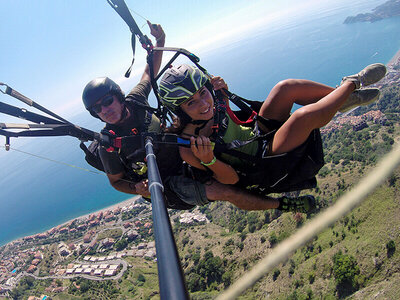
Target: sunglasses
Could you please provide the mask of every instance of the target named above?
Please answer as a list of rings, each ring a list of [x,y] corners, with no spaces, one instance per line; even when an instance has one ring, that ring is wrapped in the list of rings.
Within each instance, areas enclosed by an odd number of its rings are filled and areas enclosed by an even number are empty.
[[[114,97],[111,95],[109,95],[102,99],[100,103],[96,104],[91,107],[91,110],[97,114],[101,112],[102,111],[102,107],[107,107],[111,105],[114,101]]]

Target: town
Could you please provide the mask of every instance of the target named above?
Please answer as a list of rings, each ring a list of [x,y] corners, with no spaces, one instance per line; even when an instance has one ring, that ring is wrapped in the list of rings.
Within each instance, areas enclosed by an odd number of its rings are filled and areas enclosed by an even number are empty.
[[[156,254],[155,244],[152,233],[151,208],[149,203],[138,197],[128,205],[107,210],[72,220],[65,224],[57,226],[45,232],[22,238],[14,241],[0,248],[0,296],[7,296],[9,291],[13,289],[21,278],[28,275],[36,279],[65,279],[77,277],[81,277],[93,280],[112,280],[119,279],[128,268],[134,268],[134,266],[127,263],[124,257],[137,257],[149,260],[155,260]],[[199,212],[184,212],[175,215],[172,221],[182,225],[209,223],[207,217]],[[45,290],[50,293],[63,292],[66,288],[53,283]]]

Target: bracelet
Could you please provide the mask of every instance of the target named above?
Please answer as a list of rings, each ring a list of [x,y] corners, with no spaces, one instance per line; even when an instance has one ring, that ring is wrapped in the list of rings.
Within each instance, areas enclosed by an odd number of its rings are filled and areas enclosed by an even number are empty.
[[[210,161],[212,162],[207,163],[202,162],[204,161],[200,161],[201,164],[207,167],[212,165],[215,164],[216,160],[217,160],[215,156],[214,156],[212,160]]]

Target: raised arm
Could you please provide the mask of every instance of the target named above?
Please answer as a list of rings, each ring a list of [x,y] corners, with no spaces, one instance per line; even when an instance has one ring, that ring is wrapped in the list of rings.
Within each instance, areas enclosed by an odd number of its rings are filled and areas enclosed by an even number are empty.
[[[149,26],[151,35],[156,39],[156,47],[164,47],[165,43],[165,34],[160,24],[153,24],[149,21],[147,21],[148,25]],[[158,72],[160,68],[161,64],[163,51],[154,51],[153,58],[153,67],[155,76]],[[141,80],[149,80],[150,82],[150,69],[148,64],[147,63],[143,74]]]

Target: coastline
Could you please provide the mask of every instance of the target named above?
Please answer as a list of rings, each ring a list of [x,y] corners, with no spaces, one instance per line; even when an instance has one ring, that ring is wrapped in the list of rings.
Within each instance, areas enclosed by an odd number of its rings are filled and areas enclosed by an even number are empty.
[[[387,64],[389,66],[398,64],[400,61],[400,48],[396,53],[389,61]]]
[[[55,226],[56,227],[63,226],[68,224],[75,220],[81,220],[89,218],[89,216],[94,214],[96,215],[102,212],[111,211],[116,210],[114,209],[125,207],[123,206],[128,206],[140,198],[142,197],[139,195],[132,197],[117,203],[101,209],[93,212],[91,212],[81,216],[73,218],[59,225]]]
[[[49,229],[45,231],[32,234],[31,236],[47,232],[53,229],[54,228],[59,228],[67,225],[71,223],[75,220],[83,220],[88,219],[90,215],[96,215],[102,212],[104,213],[107,211],[112,211],[118,208],[122,208],[130,205],[137,200],[141,198],[140,194],[132,197],[117,203],[98,210],[71,219],[57,225],[56,225]],[[29,236],[24,236],[15,239],[0,246],[0,248],[17,241],[22,240]]]

